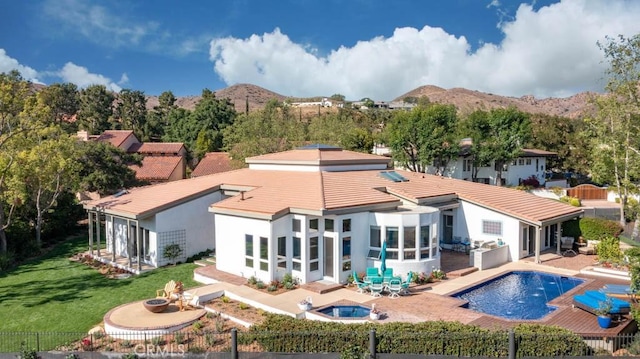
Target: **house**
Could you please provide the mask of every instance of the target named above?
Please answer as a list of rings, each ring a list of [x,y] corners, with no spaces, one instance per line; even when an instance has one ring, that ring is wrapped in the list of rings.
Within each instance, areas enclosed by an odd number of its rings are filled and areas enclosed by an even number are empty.
[[[107,257],[128,259],[130,267],[144,263],[155,267],[168,263],[161,255],[165,246],[176,243],[184,249],[184,258],[206,249],[216,249],[216,269],[245,277],[255,276],[266,283],[290,273],[304,283],[322,280],[343,284],[353,270],[362,271],[369,266],[380,266],[381,243],[386,242],[386,265],[403,275],[410,271],[429,273],[441,266],[440,247],[451,248],[458,236],[480,241],[503,242],[508,250],[508,260],[515,261],[534,254],[539,262],[540,251],[560,245],[560,223],[581,216],[581,209],[521,191],[426,174],[390,169],[390,158],[344,150],[329,146],[315,145],[288,151],[247,158],[248,168],[133,189],[113,196],[85,203],[90,225],[89,237],[91,252],[102,241],[106,241]]]
[[[231,159],[228,153],[224,152],[209,152],[200,160],[195,168],[191,173],[191,177],[196,177],[218,173],[227,171],[232,170]]]
[[[535,177],[542,186],[545,183],[547,166],[546,160],[550,157],[556,157],[557,153],[536,149],[522,149],[520,156],[509,163],[503,166],[501,185],[514,186],[520,185],[523,181],[531,177]],[[451,178],[462,179],[467,181],[471,181],[473,177],[473,158],[470,152],[471,143],[471,139],[463,139],[460,144],[460,152],[458,158],[447,163],[444,171],[441,175]],[[476,182],[487,184],[497,184],[497,171],[495,162],[493,160],[489,165],[479,167],[476,178]],[[434,165],[428,167],[426,172],[432,174],[436,174],[439,168]]]
[[[140,166],[136,165],[129,166],[136,172],[136,178],[151,183],[155,183],[171,181],[186,178],[186,160],[187,150],[183,143],[144,143],[140,142],[131,130],[107,130],[97,137],[95,141],[107,142],[129,153],[137,153],[143,156],[142,163]]]

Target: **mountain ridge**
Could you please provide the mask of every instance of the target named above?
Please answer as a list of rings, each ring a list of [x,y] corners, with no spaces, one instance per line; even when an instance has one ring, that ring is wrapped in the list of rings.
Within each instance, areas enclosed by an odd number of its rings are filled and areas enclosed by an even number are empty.
[[[520,97],[511,97],[492,94],[464,88],[456,88],[446,89],[432,85],[423,85],[407,92],[393,99],[392,102],[401,101],[408,97],[420,98],[426,96],[432,102],[456,105],[461,114],[467,114],[479,109],[488,110],[513,106],[524,112],[544,114],[572,118],[577,118],[594,110],[589,99],[600,94],[589,92],[582,92],[566,98],[550,98],[538,99],[531,95],[527,95]],[[246,111],[246,105],[248,100],[249,111],[262,109],[270,99],[275,99],[280,102],[294,97],[285,96],[256,85],[243,83],[234,85],[214,91],[217,98],[228,98],[234,105],[237,112],[242,113]],[[192,110],[201,97],[197,96],[186,96],[184,97],[177,97],[176,106]],[[158,96],[147,96],[147,107],[151,109],[158,104]],[[330,96],[315,96],[308,98],[326,97]],[[305,99],[296,97],[296,100]]]

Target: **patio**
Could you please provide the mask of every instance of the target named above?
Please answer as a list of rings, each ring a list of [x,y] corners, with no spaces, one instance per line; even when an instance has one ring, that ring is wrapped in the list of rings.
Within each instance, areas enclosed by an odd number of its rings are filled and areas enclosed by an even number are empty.
[[[318,282],[276,296],[255,290],[245,285],[246,279],[224,273],[216,270],[214,265],[196,269],[196,276],[207,278],[212,282],[219,281],[216,286],[234,298],[266,310],[304,318],[304,312],[297,307],[297,303],[308,296],[312,296],[314,308],[346,300],[369,306],[374,303],[385,315],[380,318],[381,323],[396,321],[416,322],[437,320],[454,321],[491,328],[505,328],[512,327],[520,323],[538,323],[559,326],[573,331],[584,336],[609,336],[636,331],[636,323],[627,316],[625,320],[608,329],[600,329],[594,315],[572,306],[573,295],[592,289],[598,289],[609,283],[626,283],[615,279],[583,275],[579,273],[580,269],[593,264],[595,257],[581,254],[573,256],[559,256],[552,251],[546,252],[541,256],[542,263],[538,264],[534,263],[534,258],[529,258],[484,271],[470,270],[467,253],[443,252],[443,270],[449,274],[465,273],[457,277],[449,275],[447,280],[411,287],[411,294],[396,299],[385,296],[375,298],[368,294],[356,293],[356,288]],[[477,312],[460,307],[461,301],[447,295],[512,270],[538,270],[562,275],[577,276],[586,279],[586,283],[556,298],[550,304],[556,306],[557,310],[540,320],[534,321],[525,321],[507,320]]]

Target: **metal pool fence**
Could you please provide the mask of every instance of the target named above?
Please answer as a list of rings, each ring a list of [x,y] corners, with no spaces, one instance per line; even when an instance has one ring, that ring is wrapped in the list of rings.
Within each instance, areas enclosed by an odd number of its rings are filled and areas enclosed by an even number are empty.
[[[172,356],[220,353],[222,357],[236,359],[239,353],[268,353],[272,356],[299,354],[333,354],[345,358],[385,358],[389,355],[411,355],[453,357],[517,358],[561,356],[568,357],[623,355],[640,354],[640,336],[630,334],[614,336],[576,339],[576,335],[569,335],[565,338],[554,335],[516,333],[507,331],[490,334],[482,333],[384,333],[371,330],[368,334],[344,332],[240,332],[234,329],[230,332],[176,332],[168,334],[95,333],[21,332],[0,332],[0,358],[7,357],[8,353],[12,353],[12,358],[35,352],[42,358],[73,357],[78,358],[93,357],[97,354],[121,353],[128,357],[133,353],[139,357],[156,356]]]

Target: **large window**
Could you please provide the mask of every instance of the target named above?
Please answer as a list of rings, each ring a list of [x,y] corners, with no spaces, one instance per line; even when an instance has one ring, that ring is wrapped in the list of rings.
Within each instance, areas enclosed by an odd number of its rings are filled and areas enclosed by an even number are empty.
[[[264,237],[260,237],[260,270],[264,271],[268,271],[269,270],[268,261],[269,257],[268,246],[268,238]]]
[[[278,237],[277,242],[277,247],[278,245],[277,252],[278,255],[277,260],[277,264],[278,268],[285,269],[286,269],[287,257],[287,238],[283,236],[282,237]]]
[[[404,260],[412,259],[416,259],[416,227],[404,227],[403,231],[404,233],[404,239],[403,243],[404,245],[403,250]]]
[[[312,271],[317,271],[319,268],[319,242],[318,237],[312,237],[310,238],[309,265],[309,270]]]
[[[498,235],[502,235],[502,222],[498,221],[484,220],[482,222],[482,234]]]
[[[425,225],[420,227],[420,258],[422,259],[426,259],[430,258],[430,227],[429,225]]]
[[[254,259],[253,248],[253,236],[251,235],[245,235],[245,263],[246,267],[248,267],[253,268],[254,264],[253,257]]]
[[[351,230],[351,219],[343,219],[342,224],[342,232],[350,232]]]
[[[292,264],[293,270],[300,271],[301,271],[301,238],[297,237],[293,237],[293,255]]]
[[[334,230],[334,220],[332,219],[326,219],[324,220],[325,226],[324,230],[326,231],[333,232]]]
[[[351,237],[344,237],[342,240],[342,269],[343,271],[347,271],[351,270]]]
[[[470,159],[467,159],[463,160],[463,172],[471,172],[472,170],[473,162],[474,161]]]
[[[377,259],[379,259],[381,250],[381,228],[378,226],[370,226],[370,237],[369,244],[370,248],[367,257]]]
[[[399,233],[398,227],[386,227],[386,239],[387,249],[386,258],[391,259],[398,259],[398,254],[399,242],[398,231]]]

